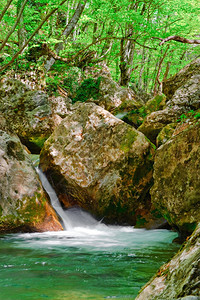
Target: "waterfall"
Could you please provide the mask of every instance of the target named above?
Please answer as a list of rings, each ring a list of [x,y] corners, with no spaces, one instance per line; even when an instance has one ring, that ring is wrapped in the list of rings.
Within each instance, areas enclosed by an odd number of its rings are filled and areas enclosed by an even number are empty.
[[[38,174],[41,181],[43,187],[49,196],[50,198],[51,204],[54,209],[60,218],[63,224],[64,229],[66,230],[70,230],[72,227],[71,223],[68,217],[62,207],[53,187],[52,187],[44,173],[37,167],[36,166],[36,170]]]
[[[47,193],[49,195],[52,207],[53,207],[57,214],[60,218],[63,224],[64,229],[67,230],[71,230],[76,227],[93,228],[95,227],[93,226],[97,226],[102,222],[99,222],[94,218],[87,212],[81,209],[82,208],[75,207],[69,208],[71,209],[63,210],[63,209],[54,189],[52,187],[44,173],[38,168],[40,167],[36,167],[36,170],[38,174],[41,181],[43,187]]]

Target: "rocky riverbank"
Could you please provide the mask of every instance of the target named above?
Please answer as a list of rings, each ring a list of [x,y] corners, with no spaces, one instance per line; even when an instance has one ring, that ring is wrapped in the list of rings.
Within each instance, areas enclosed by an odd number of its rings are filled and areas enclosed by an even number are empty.
[[[69,208],[78,205],[111,224],[125,224],[146,228],[158,228],[167,222],[184,237],[194,232],[182,251],[170,262],[168,267],[164,266],[158,275],[140,295],[138,299],[176,299],[187,296],[199,296],[198,291],[195,287],[199,281],[199,274],[195,271],[199,263],[199,253],[200,181],[200,61],[199,58],[163,84],[165,95],[159,95],[145,103],[129,89],[123,89],[105,75],[95,79],[98,83],[98,91],[83,101],[75,103],[66,97],[50,98],[43,91],[32,91],[19,81],[11,79],[1,79],[0,88],[0,232],[33,231],[62,230],[59,220],[51,207],[47,196],[43,189],[29,157],[29,153],[40,153],[40,166],[52,183],[63,206]],[[181,286],[177,281],[182,278],[182,269],[185,269],[184,286],[178,292],[174,285]],[[116,116],[119,112],[125,115],[121,121]],[[82,87],[80,82],[75,99]]]

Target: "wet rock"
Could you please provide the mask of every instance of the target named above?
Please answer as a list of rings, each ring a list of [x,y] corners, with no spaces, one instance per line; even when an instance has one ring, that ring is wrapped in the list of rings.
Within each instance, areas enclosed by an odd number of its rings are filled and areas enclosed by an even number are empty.
[[[177,227],[182,234],[187,234],[193,231],[200,218],[200,195],[199,193],[200,187],[200,123],[197,119],[193,124],[188,124],[186,128],[183,128],[167,142],[159,148],[157,150],[154,165],[154,184],[151,190],[152,202],[154,205],[168,221],[173,226]]]
[[[66,207],[70,207],[74,205],[78,205],[108,222],[127,223],[132,224],[136,224],[136,214],[141,216],[138,210],[142,211],[145,207],[146,196],[152,183],[152,169],[154,150],[150,142],[146,139],[144,135],[115,117],[107,111],[100,107],[90,103],[74,104],[74,112],[66,117],[55,130],[48,140],[46,141],[41,153],[40,165],[48,177],[52,179],[55,188],[60,199]],[[142,222],[145,223],[145,213]]]
[[[0,232],[11,232],[24,231],[28,232],[39,231],[61,230],[62,228],[53,209],[51,208],[46,195],[43,190],[36,172],[32,165],[28,155],[21,143],[19,139],[16,135],[11,135],[0,129]]]
[[[181,250],[175,256],[170,262],[162,266],[156,275],[149,281],[136,298],[136,300],[164,300],[168,299],[173,300],[196,300],[200,298],[200,288],[199,290],[200,275],[200,223],[197,228]]]

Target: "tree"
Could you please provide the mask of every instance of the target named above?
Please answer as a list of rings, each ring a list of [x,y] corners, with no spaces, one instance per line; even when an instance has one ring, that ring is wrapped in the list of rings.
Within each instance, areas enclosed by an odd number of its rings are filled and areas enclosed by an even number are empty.
[[[104,60],[109,67],[114,78],[119,81],[121,85],[127,86],[131,85],[136,90],[144,90],[148,92],[158,92],[161,88],[163,79],[175,73],[192,59],[198,56],[198,32],[199,4],[198,0],[113,0],[69,0],[63,1],[59,4],[54,0],[37,1],[33,0],[2,0],[0,4],[0,59],[2,64],[0,68],[1,72],[12,65],[15,60],[25,59],[32,46],[38,48],[37,58],[41,55],[45,55],[41,60],[47,72],[59,71],[60,65],[64,69],[72,65],[77,66],[83,69],[86,65]]]

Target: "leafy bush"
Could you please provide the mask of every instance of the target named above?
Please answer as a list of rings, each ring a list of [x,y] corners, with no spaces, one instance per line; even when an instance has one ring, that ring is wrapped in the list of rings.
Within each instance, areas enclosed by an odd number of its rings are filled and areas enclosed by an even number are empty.
[[[78,101],[84,102],[91,98],[96,99],[100,96],[99,88],[100,86],[101,78],[100,76],[97,80],[90,78],[87,79],[83,81],[83,82],[77,90],[76,92],[76,96],[73,98],[72,103],[74,103]]]

